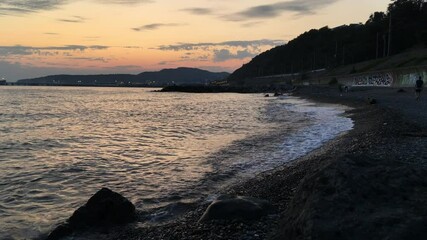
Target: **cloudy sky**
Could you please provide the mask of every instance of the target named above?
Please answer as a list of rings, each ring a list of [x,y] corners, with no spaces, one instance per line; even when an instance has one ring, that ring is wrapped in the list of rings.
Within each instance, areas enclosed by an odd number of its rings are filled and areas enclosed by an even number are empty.
[[[113,73],[138,73],[144,71],[184,66],[200,68],[215,71],[233,71],[259,53],[275,46],[283,44],[309,29],[327,26],[332,27],[352,23],[365,22],[373,11],[385,11],[390,0],[247,0],[0,0],[0,77],[12,81],[24,78],[63,73],[74,74]]]

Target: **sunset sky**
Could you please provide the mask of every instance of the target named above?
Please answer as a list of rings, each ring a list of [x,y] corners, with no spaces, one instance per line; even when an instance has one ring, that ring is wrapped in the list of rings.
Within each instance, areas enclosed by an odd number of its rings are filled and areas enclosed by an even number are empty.
[[[63,73],[67,74],[132,73],[184,66],[200,68],[213,71],[233,71],[256,55],[275,46],[283,44],[309,29],[326,26],[333,27],[345,24],[365,22],[373,11],[385,11],[391,0],[290,0],[286,1],[270,0],[0,0],[0,77],[12,81],[24,78]]]

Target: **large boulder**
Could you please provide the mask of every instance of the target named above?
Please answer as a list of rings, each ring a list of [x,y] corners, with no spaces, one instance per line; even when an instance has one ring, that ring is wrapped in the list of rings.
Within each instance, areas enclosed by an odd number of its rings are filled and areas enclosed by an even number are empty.
[[[65,224],[62,224],[57,227],[51,232],[47,238],[47,240],[58,240],[68,236],[73,233],[73,229],[71,227],[68,223],[63,223]]]
[[[68,219],[69,224],[75,228],[90,226],[95,226],[117,224],[122,224],[130,222],[134,220],[136,216],[135,207],[130,201],[118,193],[114,192],[107,188],[103,188],[90,198],[86,204],[75,211],[72,216]]]
[[[76,210],[66,223],[59,226],[49,235],[48,239],[50,240],[59,239],[72,233],[77,230],[83,230],[92,227],[106,227],[119,224],[123,224],[131,222],[136,219],[136,215],[135,206],[127,199],[121,195],[107,188],[103,188],[91,197],[85,205]]]
[[[260,218],[271,213],[273,209],[272,205],[266,200],[258,199],[250,197],[239,196],[235,197],[229,196],[221,196],[210,205],[198,222],[204,222],[212,220],[255,220]]]

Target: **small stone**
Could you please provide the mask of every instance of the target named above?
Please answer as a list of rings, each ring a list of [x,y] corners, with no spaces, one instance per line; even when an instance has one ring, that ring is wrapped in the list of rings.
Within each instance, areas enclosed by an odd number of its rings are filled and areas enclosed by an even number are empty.
[[[367,103],[372,105],[377,104],[377,100],[374,98],[367,98],[366,101]]]
[[[198,222],[203,222],[213,220],[253,220],[258,219],[263,216],[267,215],[272,212],[273,207],[269,202],[265,200],[248,197],[239,197],[221,196],[209,206],[203,215]]]

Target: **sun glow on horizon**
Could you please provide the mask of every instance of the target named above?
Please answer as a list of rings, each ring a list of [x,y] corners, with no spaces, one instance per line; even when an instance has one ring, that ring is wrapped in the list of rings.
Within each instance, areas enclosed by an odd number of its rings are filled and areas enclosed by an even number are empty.
[[[233,71],[260,53],[290,40],[308,30],[325,26],[335,27],[339,25],[366,21],[372,12],[385,10],[389,1],[385,0],[372,1],[368,0],[359,1],[356,5],[350,0],[314,0],[264,1],[258,0],[244,1],[203,1],[188,0],[179,2],[162,0],[148,1],[144,0],[116,1],[81,0],[73,2],[66,0],[36,0],[29,3],[23,3],[18,0],[12,0],[5,3],[0,3],[0,24],[2,31],[0,42],[0,74],[13,81],[20,78],[59,73],[136,73],[144,71],[178,67],[195,67],[215,71]],[[349,9],[358,14],[348,14]]]

